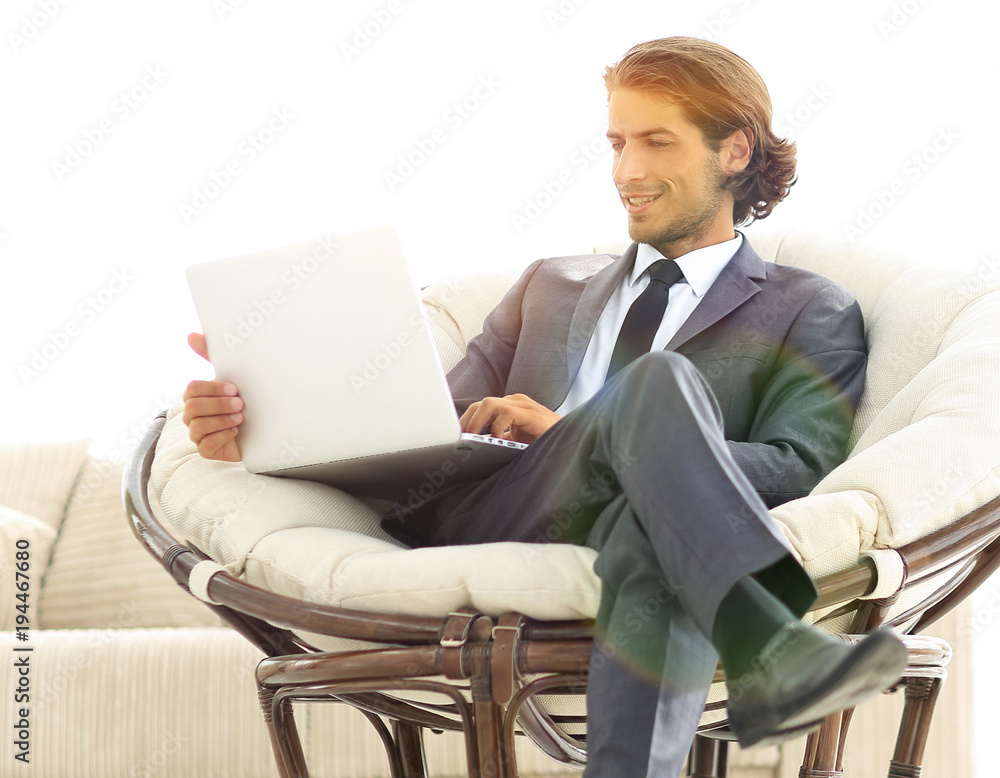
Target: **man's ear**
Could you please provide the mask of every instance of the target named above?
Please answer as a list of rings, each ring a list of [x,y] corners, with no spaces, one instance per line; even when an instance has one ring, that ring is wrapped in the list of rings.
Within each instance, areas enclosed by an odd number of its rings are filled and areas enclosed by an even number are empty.
[[[735,130],[720,144],[720,162],[724,171],[731,175],[742,171],[748,166],[751,158],[753,142],[753,131],[748,127]]]

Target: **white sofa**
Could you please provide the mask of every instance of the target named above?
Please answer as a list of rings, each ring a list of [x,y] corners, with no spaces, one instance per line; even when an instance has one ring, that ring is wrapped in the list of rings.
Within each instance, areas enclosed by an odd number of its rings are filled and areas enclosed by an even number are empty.
[[[29,737],[32,761],[10,774],[62,778],[70,776],[275,776],[273,761],[257,703],[252,671],[260,653],[172,582],[132,537],[120,504],[120,466],[91,459],[82,441],[58,446],[0,447],[0,597],[12,602],[11,562],[18,538],[31,540],[30,640],[18,641],[12,631],[0,632],[4,660],[0,668],[0,725],[6,734],[16,730],[18,712],[10,702],[19,682],[14,649],[31,646]],[[1000,280],[987,274],[909,269],[889,257],[797,238],[751,233],[751,240],[765,258],[794,259],[847,284],[859,298],[874,336],[869,384],[858,416],[854,454],[810,497],[774,511],[811,573],[822,575],[854,562],[859,553],[875,549],[885,587],[892,587],[893,552],[879,552],[944,524],[1000,492],[1000,412],[980,390],[1000,372]],[[518,590],[500,588],[475,553],[443,549],[404,550],[379,532],[374,509],[326,487],[250,476],[240,466],[206,462],[198,458],[175,414],[162,437],[152,485],[170,523],[227,570],[252,583],[318,602],[422,614],[472,602],[492,613],[514,607],[541,617],[592,615],[597,587],[586,548],[547,547],[544,566],[537,563],[539,550],[509,546],[490,565],[530,563]],[[296,713],[309,761],[317,776],[387,776],[379,744],[360,715],[337,705],[309,705]],[[512,275],[472,277],[426,290],[425,298],[444,363],[453,363]],[[776,776],[801,753],[784,758],[774,749],[738,755],[731,776]],[[435,775],[461,775],[464,759],[456,737],[429,737],[429,759]],[[561,774],[561,769],[527,746],[520,757],[521,774]],[[0,738],[0,774],[16,763],[13,738]],[[934,724],[946,741],[959,739],[946,720]],[[851,775],[883,775],[884,765],[872,765]],[[954,464],[928,476],[929,460]],[[4,608],[2,629],[10,630],[10,610]],[[866,728],[863,713],[853,730]]]

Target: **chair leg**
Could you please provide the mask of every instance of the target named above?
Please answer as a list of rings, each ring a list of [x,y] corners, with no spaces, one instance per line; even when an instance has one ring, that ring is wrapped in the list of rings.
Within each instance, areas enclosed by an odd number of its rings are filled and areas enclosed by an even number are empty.
[[[274,703],[275,691],[258,687],[258,696],[263,710],[265,722],[268,730],[279,774],[283,778],[309,778],[305,758],[295,724],[290,700],[282,701],[276,710]]]
[[[843,776],[841,751],[846,735],[846,728],[849,721],[851,712],[836,713],[826,718],[820,728],[808,735],[803,761],[799,771],[799,778],[839,778]]]
[[[476,701],[474,692],[474,705],[476,724],[476,737],[478,749],[480,778],[498,778],[504,775],[505,769],[505,761],[502,757],[499,707],[490,700]]]
[[[722,740],[701,735],[696,735],[690,752],[688,775],[692,778],[728,778],[728,741]]]
[[[423,741],[423,730],[418,726],[393,721],[393,732],[401,763],[402,778],[427,778],[428,774]]]
[[[888,773],[889,778],[919,778],[921,774],[923,755],[928,736],[931,716],[939,693],[943,677],[918,677],[906,679],[905,703],[894,754]]]

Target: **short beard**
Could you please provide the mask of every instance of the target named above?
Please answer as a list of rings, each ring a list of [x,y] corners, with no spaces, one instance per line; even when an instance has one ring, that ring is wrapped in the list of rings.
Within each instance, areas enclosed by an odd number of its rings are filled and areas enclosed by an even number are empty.
[[[727,188],[727,178],[716,155],[710,153],[703,168],[704,178],[704,186],[701,198],[686,211],[680,214],[671,222],[661,226],[659,231],[654,234],[645,233],[643,228],[650,229],[646,224],[630,222],[629,227],[630,238],[634,241],[649,244],[662,252],[665,247],[681,242],[694,242],[700,240],[710,229],[723,205],[723,196]]]

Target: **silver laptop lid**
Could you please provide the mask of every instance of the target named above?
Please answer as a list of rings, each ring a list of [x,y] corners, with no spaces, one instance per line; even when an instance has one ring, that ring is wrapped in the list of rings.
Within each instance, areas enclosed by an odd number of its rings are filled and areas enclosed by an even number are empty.
[[[255,473],[453,442],[461,431],[437,352],[393,228],[379,227],[330,238],[188,267],[187,276],[217,377],[235,383],[247,405],[238,440],[246,468]]]

